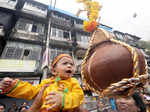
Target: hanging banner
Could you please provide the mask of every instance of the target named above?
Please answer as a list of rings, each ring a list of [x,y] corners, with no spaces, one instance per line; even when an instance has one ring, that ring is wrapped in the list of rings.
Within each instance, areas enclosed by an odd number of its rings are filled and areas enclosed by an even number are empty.
[[[36,66],[36,61],[30,60],[19,60],[5,59],[0,59],[0,72],[34,72],[36,67],[35,64]]]

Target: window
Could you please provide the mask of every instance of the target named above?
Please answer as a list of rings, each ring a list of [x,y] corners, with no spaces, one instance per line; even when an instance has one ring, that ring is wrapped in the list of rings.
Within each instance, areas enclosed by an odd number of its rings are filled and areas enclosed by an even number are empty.
[[[77,34],[77,39],[76,37],[77,41],[81,41],[81,35],[79,34]]]
[[[40,52],[36,50],[32,51],[34,50],[30,51],[29,60],[40,60]]]
[[[119,40],[123,40],[123,35],[118,33],[116,35]]]
[[[16,28],[20,30],[25,30],[26,23],[24,22],[19,21],[18,23],[17,21],[17,24]]]
[[[89,42],[90,41],[90,37],[88,35],[87,37],[87,41]]]
[[[66,39],[69,38],[69,32],[65,32],[67,31],[63,32],[64,39],[65,37]]]
[[[60,54],[65,53],[72,55],[71,53],[72,52],[66,49],[58,48],[51,48],[50,51],[50,59],[51,61],[57,56]]]
[[[37,25],[34,24],[32,27],[32,32],[36,32],[37,30]]]
[[[51,52],[50,55],[50,60],[53,60],[57,55],[57,50],[55,49],[51,49],[50,52]]]
[[[51,31],[51,35],[54,37],[56,37],[56,28],[52,28]]]
[[[87,41],[85,36],[81,36],[81,41],[86,42]]]
[[[7,42],[5,50],[2,55],[2,58],[7,59],[16,59],[31,60],[40,60],[41,50],[42,49],[40,45],[24,44],[25,43],[11,42]]]
[[[40,60],[40,54],[41,52],[39,48],[39,50],[37,49],[25,49],[24,51],[23,60]]]
[[[36,50],[34,51],[30,49],[16,48],[16,49],[12,47],[13,48],[9,47],[8,47],[6,51],[5,56],[2,58],[9,59],[16,59],[31,60],[39,60],[40,58],[40,53],[42,53]]]
[[[83,21],[79,20],[76,20],[76,24],[83,24]]]
[[[3,56],[7,59],[11,59],[12,58],[15,51],[15,48],[13,47],[7,47],[6,50],[5,56]]]
[[[63,36],[63,31],[62,30],[58,30],[58,37],[62,38]]]
[[[23,60],[28,60],[29,58],[30,50],[29,49],[25,49],[24,52],[23,56]]]
[[[43,24],[39,24],[37,27],[37,32],[40,34],[44,34],[44,30],[45,26]]]
[[[21,59],[23,50],[24,49],[12,47],[8,47],[6,48],[6,52],[3,57],[3,58],[8,59]]]
[[[125,36],[130,40],[134,41],[135,40],[131,37],[133,36],[128,35]]]
[[[13,57],[16,59],[21,59],[23,50],[22,48],[16,48],[15,52]]]
[[[33,24],[26,23],[25,27],[25,31],[31,32]]]
[[[30,52],[30,50],[29,49],[25,49],[24,52],[24,56],[28,56]]]

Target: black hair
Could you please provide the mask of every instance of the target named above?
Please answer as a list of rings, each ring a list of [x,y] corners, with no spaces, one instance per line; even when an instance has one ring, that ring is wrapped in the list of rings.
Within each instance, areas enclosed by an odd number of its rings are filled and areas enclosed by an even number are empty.
[[[2,107],[6,108],[6,105],[0,102],[0,106],[4,106]]]
[[[132,97],[134,100],[136,104],[136,105],[140,110],[140,112],[146,112],[146,106],[142,98],[138,92],[134,92],[132,95]]]

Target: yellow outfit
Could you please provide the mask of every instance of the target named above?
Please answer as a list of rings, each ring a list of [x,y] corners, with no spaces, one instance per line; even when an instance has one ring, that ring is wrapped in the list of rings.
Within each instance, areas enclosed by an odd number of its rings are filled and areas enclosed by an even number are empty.
[[[48,105],[44,105],[46,96],[51,92],[59,92],[58,89],[63,87],[63,89],[67,89],[67,92],[63,92],[64,96],[65,94],[64,101],[64,105],[63,110],[71,110],[75,108],[80,106],[82,103],[84,98],[84,94],[78,82],[75,78],[70,78],[66,80],[61,80],[57,82],[55,78],[51,79],[50,78],[48,79],[42,80],[42,82],[40,84],[33,86],[29,83],[18,80],[19,81],[15,88],[5,95],[12,97],[19,98],[21,98],[29,100],[33,99],[38,93],[41,88],[46,84],[48,84],[50,83],[49,87],[46,88],[44,92],[43,99],[43,104],[41,108],[42,109],[44,109],[48,107]],[[54,112],[59,112],[59,110],[57,109],[55,109]],[[49,112],[53,112],[53,111],[49,111]]]

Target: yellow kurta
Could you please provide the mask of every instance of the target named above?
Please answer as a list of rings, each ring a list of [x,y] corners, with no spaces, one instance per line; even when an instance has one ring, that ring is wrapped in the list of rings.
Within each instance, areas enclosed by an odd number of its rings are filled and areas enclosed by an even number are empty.
[[[44,92],[43,99],[43,104],[46,103],[45,102],[44,98],[45,99],[49,92],[58,92],[58,89],[61,84],[62,86],[63,84],[64,88],[68,88],[68,92],[64,93],[65,95],[65,99],[64,106],[63,110],[70,110],[80,106],[82,103],[84,98],[84,94],[80,86],[78,81],[74,78],[72,78],[65,80],[61,80],[58,82],[55,81],[55,79],[49,79],[51,78],[47,79],[46,79],[42,81],[39,85],[33,86],[29,83],[27,82],[20,81],[16,88],[11,91],[10,93],[6,94],[8,96],[17,98],[21,98],[29,100],[33,99],[38,93],[41,88],[46,84],[48,84],[50,83],[49,87],[46,88]],[[45,108],[47,108],[47,105],[46,105],[42,105],[42,109]],[[55,111],[57,111],[56,109]]]

